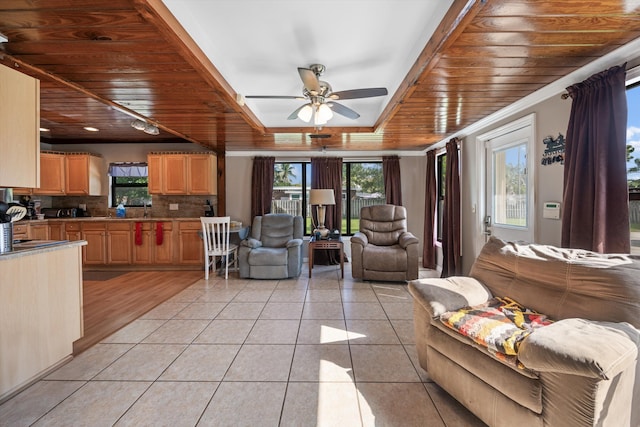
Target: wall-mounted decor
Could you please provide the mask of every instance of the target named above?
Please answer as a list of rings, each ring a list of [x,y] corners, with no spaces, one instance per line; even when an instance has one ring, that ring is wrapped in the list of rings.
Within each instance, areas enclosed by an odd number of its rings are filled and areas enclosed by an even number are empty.
[[[557,138],[553,139],[550,135],[543,139],[543,142],[546,146],[541,162],[542,166],[550,165],[556,163],[564,164],[565,143],[565,139],[563,135],[559,134]]]

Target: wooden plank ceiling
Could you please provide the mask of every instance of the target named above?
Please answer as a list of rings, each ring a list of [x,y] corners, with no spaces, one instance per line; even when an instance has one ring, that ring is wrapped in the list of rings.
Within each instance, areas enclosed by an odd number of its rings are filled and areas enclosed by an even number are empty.
[[[0,30],[10,41],[0,45],[0,62],[41,79],[41,125],[51,130],[42,134],[43,141],[50,143],[193,142],[220,152],[227,150],[308,150],[325,146],[329,149],[360,150],[421,150],[640,36],[640,13],[638,2],[619,0],[456,0],[432,38],[373,128],[323,128],[323,138],[310,138],[313,128],[264,128],[250,111],[236,103],[234,91],[222,78],[158,0],[93,0],[89,2],[54,0],[3,0],[0,4]],[[160,135],[152,136],[131,128],[132,116],[138,116],[156,124],[161,130]],[[96,134],[85,131],[84,125],[101,129]]]

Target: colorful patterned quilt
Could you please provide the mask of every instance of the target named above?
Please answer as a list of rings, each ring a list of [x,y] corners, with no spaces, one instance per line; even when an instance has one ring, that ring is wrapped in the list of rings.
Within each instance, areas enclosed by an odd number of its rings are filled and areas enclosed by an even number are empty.
[[[515,301],[507,297],[496,297],[481,305],[463,308],[459,310],[447,312],[440,316],[440,320],[447,326],[468,337],[478,344],[488,348],[489,352],[501,360],[519,367],[517,360],[518,346],[534,329],[553,323],[546,316],[524,307]]]

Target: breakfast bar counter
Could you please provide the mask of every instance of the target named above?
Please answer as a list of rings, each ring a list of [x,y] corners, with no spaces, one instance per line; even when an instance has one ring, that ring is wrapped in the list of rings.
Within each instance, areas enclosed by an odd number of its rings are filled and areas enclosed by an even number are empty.
[[[71,357],[73,349],[73,343],[83,335],[82,311],[82,247],[85,241],[63,242],[33,241],[32,245],[20,245],[11,252],[0,255],[0,356],[0,403]]]

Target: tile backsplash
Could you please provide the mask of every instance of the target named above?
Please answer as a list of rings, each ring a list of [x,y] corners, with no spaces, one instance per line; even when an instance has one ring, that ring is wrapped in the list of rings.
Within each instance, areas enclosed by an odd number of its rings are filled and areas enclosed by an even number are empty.
[[[197,217],[204,216],[206,200],[209,200],[217,214],[217,196],[213,195],[205,196],[177,195],[168,196],[152,195],[152,206],[146,209],[150,217],[165,218]],[[58,196],[56,197],[38,197],[41,201],[43,207],[62,208],[76,208],[81,204],[86,204],[87,210],[91,216],[116,216],[115,211],[115,207],[108,207],[108,196]],[[143,217],[144,213],[144,208],[140,207],[128,207],[126,210],[126,217],[137,218]],[[169,205],[177,205],[178,210],[171,210]]]

